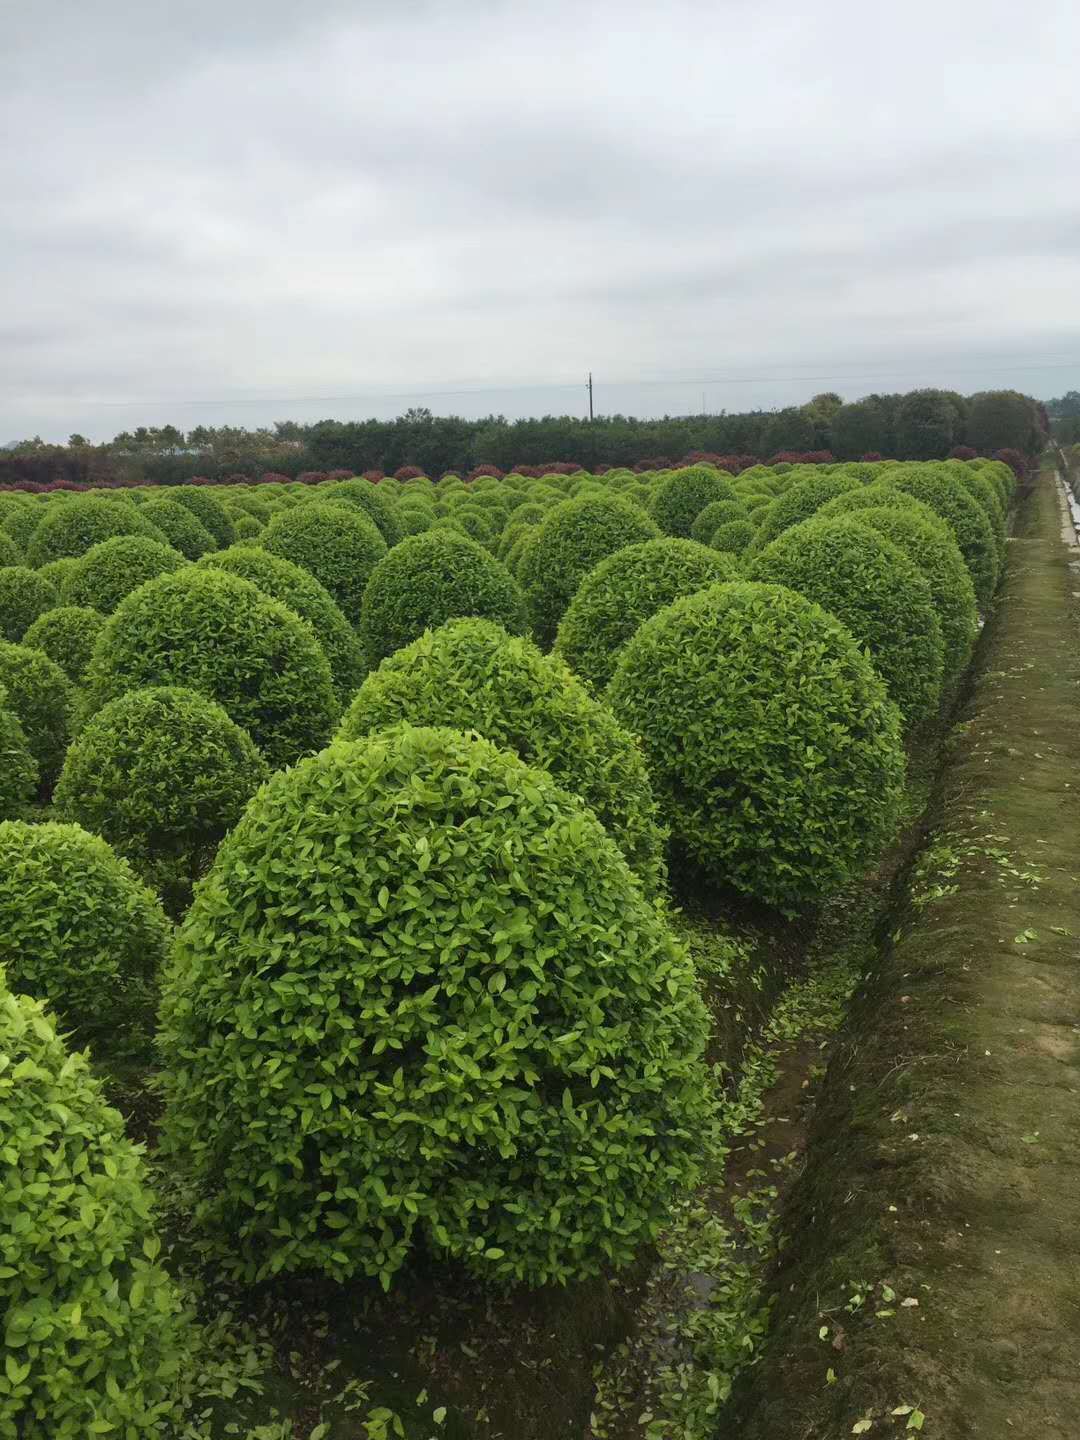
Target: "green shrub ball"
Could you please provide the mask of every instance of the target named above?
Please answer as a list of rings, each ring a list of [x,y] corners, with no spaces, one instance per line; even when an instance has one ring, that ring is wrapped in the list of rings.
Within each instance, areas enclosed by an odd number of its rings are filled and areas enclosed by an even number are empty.
[[[373,571],[365,593],[359,634],[370,666],[375,667],[389,655],[451,619],[477,617],[492,620],[510,633],[521,634],[527,625],[523,593],[507,569],[482,546],[467,536],[442,528],[407,537],[381,560]]]
[[[171,937],[171,929],[156,897],[102,839],[74,824],[9,822],[0,823],[0,960],[12,991],[31,995],[47,1004],[78,1043],[110,1055],[147,1054],[152,1046],[156,987]]]
[[[4,529],[0,529],[0,567],[12,567],[21,566],[23,562],[22,550],[12,537]]]
[[[195,560],[205,553],[216,548],[214,537],[188,508],[170,498],[161,498],[148,501],[140,507],[140,515],[154,524],[163,534],[171,546],[189,560]]]
[[[42,651],[23,645],[0,641],[0,682],[7,694],[7,707],[18,720],[44,786],[51,786],[60,771],[68,741],[73,690],[62,670]]]
[[[105,618],[97,612],[86,607],[60,606],[41,615],[27,630],[23,638],[23,645],[43,652],[60,667],[69,681],[77,686],[82,683],[98,638],[105,623]]]
[[[735,522],[747,522],[749,512],[739,499],[712,501],[695,518],[691,526],[690,538],[706,545],[710,543],[712,535],[720,525]]]
[[[607,696],[617,716],[642,739],[654,786],[674,834],[691,858],[737,892],[785,910],[821,900],[840,889],[873,860],[896,824],[904,767],[898,714],[873,668],[843,625],[815,604],[781,586],[741,582],[715,585],[677,602],[644,623],[623,650]]]
[[[604,689],[614,671],[620,651],[642,623],[675,600],[720,581],[737,579],[735,568],[727,559],[697,542],[667,537],[625,547],[604,559],[584,577],[559,626],[555,649],[574,672],[598,693]]]
[[[75,561],[75,567],[62,579],[60,599],[64,605],[93,608],[103,615],[110,615],[125,597],[150,579],[179,570],[187,563],[182,555],[166,543],[141,536],[123,536],[104,541],[94,546],[83,556]]]
[[[451,622],[390,656],[364,681],[338,731],[339,738],[354,740],[403,721],[422,726],[443,726],[474,732],[517,755],[524,762],[547,770],[562,787],[581,798],[602,822],[649,894],[659,894],[665,879],[666,830],[661,826],[645,765],[635,743],[606,708],[591,697],[558,658],[544,656],[529,640],[510,636],[492,621],[472,619]]]
[[[223,501],[203,487],[189,484],[183,484],[169,488],[168,498],[186,507],[210,534],[219,548],[223,549],[235,543],[236,537],[234,524]]]
[[[942,631],[928,583],[904,552],[884,536],[854,520],[816,519],[788,530],[752,560],[749,579],[784,585],[822,606],[845,625],[860,646],[866,648],[909,729],[914,729],[933,713],[940,702],[944,673],[944,649]]]
[[[172,910],[189,897],[192,884],[208,866],[222,838],[240,817],[250,797],[267,776],[267,767],[249,735],[231,720],[222,707],[201,694],[177,687],[154,687],[130,692],[109,703],[90,721],[70,747],[53,797],[57,813],[107,840],[151,886],[167,896]]]
[[[47,506],[44,516],[34,531],[27,550],[27,563],[35,569],[60,558],[82,556],[96,544],[119,535],[141,535],[161,542],[164,538],[152,523],[144,519],[135,503],[94,492],[76,494],[64,504]]]
[[[761,518],[754,546],[761,550],[787,530],[811,518],[821,507],[837,497],[861,488],[860,482],[849,475],[837,474],[833,475],[816,475],[796,483],[766,509],[760,512]]]
[[[387,553],[387,546],[375,523],[356,506],[310,502],[274,516],[264,533],[262,544],[266,550],[307,570],[329,593],[352,625],[359,621],[365,586],[376,565]]]
[[[19,642],[29,627],[38,617],[58,604],[56,588],[36,571],[24,566],[0,567],[0,638],[13,642]]]
[[[666,535],[683,538],[702,538],[693,534],[693,524],[700,514],[709,506],[718,502],[738,503],[738,496],[730,475],[707,466],[689,466],[672,472],[656,486],[650,512],[660,528]]]
[[[324,500],[350,505],[370,518],[379,530],[388,548],[392,548],[402,540],[407,532],[407,527],[401,513],[400,503],[386,483],[374,484],[360,476],[321,488],[319,492],[320,502]]]
[[[755,528],[749,520],[735,520],[719,525],[710,537],[710,547],[719,552],[724,552],[737,556],[741,555],[752,547],[756,533]]]
[[[180,1419],[176,1405],[182,1370],[190,1366],[191,1330],[171,1281],[160,1262],[152,1198],[138,1149],[126,1138],[120,1114],[108,1106],[83,1054],[71,1053],[57,1035],[52,1015],[35,1000],[10,993],[0,976],[0,1131],[4,1146],[0,1177],[0,1310],[5,1318],[6,1381],[0,1389],[0,1434],[27,1440],[80,1440],[107,1433],[119,1438],[157,1435],[167,1419]]]
[[[247,731],[272,767],[288,764],[326,743],[338,713],[328,662],[310,627],[290,610],[238,576],[188,566],[177,573],[157,577],[126,598],[110,618],[98,642],[86,678],[84,719],[128,691],[165,685],[193,689],[218,702],[235,723]]]
[[[547,649],[554,641],[558,626],[584,577],[602,560],[627,546],[658,538],[658,528],[652,519],[634,503],[612,494],[585,495],[557,504],[541,524],[528,551],[526,590],[531,622],[541,645]]]
[[[322,1271],[336,1279],[377,1274],[387,1286],[417,1241],[494,1281],[544,1285],[622,1265],[669,1220],[671,1195],[693,1184],[710,1107],[702,1056],[706,1025],[692,967],[594,815],[546,775],[486,741],[454,731],[403,726],[354,742],[341,742],[266,783],[219,852],[181,931],[163,1010],[166,1153],[196,1182],[196,1219],[227,1266],[253,1281],[280,1271]]]
[[[0,683],[0,821],[21,817],[35,798],[39,779],[39,770],[18,717],[8,706],[7,690]]]
[[[950,526],[971,575],[980,611],[988,609],[997,585],[999,570],[998,552],[991,524],[984,511],[959,480],[934,465],[899,467],[887,478],[890,487],[910,495],[926,504]]]

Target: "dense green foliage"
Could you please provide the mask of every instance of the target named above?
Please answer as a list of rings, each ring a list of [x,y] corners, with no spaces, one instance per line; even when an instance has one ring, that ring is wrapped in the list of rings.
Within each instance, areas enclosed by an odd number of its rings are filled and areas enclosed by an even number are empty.
[[[139,536],[121,536],[98,543],[76,561],[75,566],[62,580],[60,599],[64,605],[93,608],[103,615],[110,615],[123,599],[148,580],[181,569],[186,563],[180,553],[162,541]]]
[[[403,539],[407,531],[399,506],[388,485],[375,485],[365,479],[357,477],[327,487],[319,496],[333,503],[346,503],[362,511],[373,521],[381,534],[387,547],[391,548]]]
[[[651,512],[662,533],[675,537],[700,539],[701,535],[693,535],[693,525],[698,516],[710,505],[723,501],[735,502],[737,495],[729,475],[704,465],[697,465],[673,471],[657,486],[652,501]]]
[[[98,638],[105,623],[105,618],[94,609],[76,606],[59,606],[42,614],[27,630],[23,638],[23,645],[42,651],[55,662],[74,685],[82,683]]]
[[[150,522],[142,518],[139,508],[129,501],[113,498],[96,491],[72,496],[64,504],[47,506],[43,517],[35,529],[27,550],[27,563],[36,568],[57,559],[82,556],[96,544],[119,535],[139,535],[160,541],[165,538]]]
[[[191,1334],[178,1297],[162,1265],[152,1203],[138,1151],[125,1136],[121,1116],[106,1103],[83,1055],[68,1053],[47,1011],[36,1001],[9,993],[0,971],[0,1133],[4,1145],[0,1179],[0,1307],[5,1323],[5,1365],[0,1377],[0,1435],[27,1440],[81,1440],[105,1434],[128,1440],[154,1435],[173,1410]]]
[[[325,743],[338,713],[329,665],[309,626],[290,610],[238,576],[190,566],[149,582],[125,599],[106,623],[87,673],[84,714],[88,717],[127,691],[156,686],[177,686],[193,689],[217,701],[237,724],[247,730],[272,767],[288,764]]]
[[[70,746],[53,799],[57,813],[107,840],[147,882],[165,896],[172,910],[190,898],[191,885],[207,867],[220,841],[239,818],[252,794],[269,772],[249,735],[231,720],[222,707],[202,694],[176,686],[133,690],[100,709]]]
[[[528,553],[527,576],[523,576],[531,622],[540,643],[546,648],[553,643],[559,623],[585,575],[602,560],[624,547],[657,537],[657,526],[638,505],[614,495],[582,495],[557,504],[539,527],[536,538]]]
[[[510,636],[491,620],[467,619],[448,623],[388,657],[360,688],[339,730],[339,738],[354,740],[401,722],[475,732],[529,764],[545,768],[562,787],[581,798],[600,819],[650,894],[660,893],[665,876],[665,837],[640,751],[607,709],[592,698],[557,658],[544,656],[529,640]]]
[[[0,567],[0,638],[14,642],[20,641],[29,627],[38,617],[57,605],[59,597],[54,586],[38,572],[23,566]]]
[[[690,528],[690,538],[702,544],[709,544],[716,529],[722,524],[747,521],[749,512],[740,499],[726,499],[710,502],[695,517]]]
[[[43,785],[51,785],[59,772],[68,740],[72,689],[62,670],[41,650],[0,640],[0,682],[7,694],[7,707],[19,721]]]
[[[22,551],[15,541],[5,530],[0,529],[0,567],[8,567],[22,565]]]
[[[644,620],[675,600],[717,582],[737,578],[731,562],[697,542],[667,537],[625,547],[603,560],[584,577],[559,626],[555,649],[578,675],[597,691],[603,690],[614,670],[620,651]]]
[[[935,466],[920,467],[906,466],[890,470],[888,478],[890,486],[910,495],[926,504],[948,524],[952,530],[971,575],[980,609],[987,610],[995,590],[999,572],[998,556],[991,524],[985,513],[959,480]]]
[[[784,587],[743,582],[716,585],[676,602],[644,623],[623,650],[607,695],[617,715],[642,738],[655,788],[676,836],[690,857],[738,892],[783,908],[822,899],[852,879],[889,837],[897,817],[903,768],[898,715],[874,670],[844,627],[818,606]]]
[[[526,628],[525,604],[520,589],[506,568],[477,542],[451,531],[435,529],[406,538],[383,558],[372,573],[364,598],[359,634],[372,668],[430,628],[437,628],[453,618],[479,617],[494,621],[510,633],[519,634]]]
[[[169,491],[170,498],[185,506],[211,535],[219,548],[225,549],[236,541],[235,527],[223,502],[204,488],[186,485],[175,487]]]
[[[163,1008],[167,1153],[198,1185],[197,1221],[221,1264],[254,1279],[280,1271],[319,1270],[340,1279],[367,1272],[388,1283],[416,1242],[461,1261],[482,1277],[535,1284],[566,1280],[627,1262],[666,1220],[671,1193],[693,1182],[710,1105],[702,1055],[706,1023],[691,966],[595,817],[548,776],[485,741],[447,730],[402,728],[340,743],[268,781],[224,844],[182,928]]]
[[[140,515],[155,525],[172,547],[189,560],[195,560],[205,553],[216,548],[216,543],[212,535],[189,508],[170,498],[151,499],[140,507]]]
[[[861,483],[847,474],[837,473],[818,475],[798,482],[776,499],[767,511],[763,511],[755,541],[755,548],[762,549],[789,529],[809,519],[823,506],[837,497],[858,489]]]
[[[361,603],[367,582],[375,566],[387,553],[386,543],[372,519],[356,505],[309,502],[273,516],[262,539],[263,546],[270,553],[292,562],[311,573],[327,591],[351,624],[356,625],[361,615]]]
[[[785,586],[816,602],[842,622],[861,647],[865,646],[910,729],[916,727],[934,712],[941,697],[944,660],[942,632],[927,581],[903,551],[877,531],[847,519],[816,519],[789,529],[754,558],[749,570],[750,579]]]
[[[104,1054],[147,1053],[152,1036],[156,983],[172,933],[157,899],[103,840],[74,824],[9,822],[0,823],[0,961],[12,990],[46,1002],[80,1046],[88,1043]]]
[[[20,817],[34,798],[38,784],[39,770],[18,717],[8,706],[7,689],[0,682],[0,821]]]
[[[710,538],[711,547],[718,552],[727,552],[734,555],[740,555],[751,548],[755,540],[756,532],[754,525],[749,520],[734,520],[717,526]]]

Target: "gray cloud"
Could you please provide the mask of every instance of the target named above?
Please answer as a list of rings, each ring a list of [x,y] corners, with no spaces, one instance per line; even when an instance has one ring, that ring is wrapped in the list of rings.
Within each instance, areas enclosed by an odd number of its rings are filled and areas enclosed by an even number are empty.
[[[580,410],[582,372],[596,371],[602,408],[650,413],[699,407],[729,408],[791,404],[827,382],[849,396],[921,383],[1014,384],[1044,395],[1080,385],[1080,337],[1067,300],[1080,289],[1080,198],[1071,180],[1080,95],[1066,58],[1078,52],[1080,14],[1065,0],[1024,16],[1002,0],[913,1],[901,14],[842,0],[819,6],[683,0],[661,7],[465,0],[455,6],[274,0],[103,0],[92,7],[60,0],[5,16],[5,82],[0,99],[0,441],[28,433],[109,435],[128,424],[392,413],[434,391],[470,390],[429,403],[467,413]]]

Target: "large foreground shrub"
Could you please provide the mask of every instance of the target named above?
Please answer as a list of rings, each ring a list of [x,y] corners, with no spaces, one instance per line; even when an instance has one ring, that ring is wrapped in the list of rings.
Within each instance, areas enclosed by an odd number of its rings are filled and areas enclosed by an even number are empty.
[[[0,682],[0,821],[20,817],[34,798],[39,780],[39,770],[18,717],[8,706],[7,691]]]
[[[189,567],[147,583],[121,603],[103,630],[86,677],[85,716],[89,716],[128,691],[161,685],[191,688],[218,702],[238,725],[247,730],[272,767],[290,763],[325,743],[338,713],[328,663],[309,626],[288,609],[236,575]]]
[[[167,1103],[163,1136],[172,1163],[186,1168],[201,1193],[195,1217],[221,1262],[253,1280],[283,1270],[320,1270],[340,1280],[364,1272],[389,1281],[417,1240],[489,1277],[542,1285],[622,1264],[668,1220],[670,1195],[693,1181],[709,1104],[701,1059],[705,1027],[692,969],[597,819],[547,775],[485,741],[448,730],[402,728],[340,743],[267,782],[223,845],[181,931],[163,1012]]]
[[[898,715],[868,660],[841,624],[816,605],[782,587],[744,582],[716,585],[681,600],[646,621],[622,651],[608,694],[617,715],[642,738],[653,782],[675,834],[690,855],[721,882],[749,896],[784,908],[820,899],[840,888],[873,858],[895,824],[903,769]]]
[[[579,796],[599,818],[649,892],[657,893],[663,885],[665,833],[660,823],[644,762],[634,742],[605,707],[593,700],[556,657],[544,657],[529,640],[510,636],[492,621],[470,619],[451,622],[390,656],[364,681],[339,729],[338,737],[353,740],[400,722],[473,731],[530,764],[545,768],[562,787]]]
[[[384,557],[373,572],[364,597],[360,634],[371,667],[424,633],[454,618],[480,617],[492,620],[511,633],[521,633],[526,627],[525,605],[520,589],[506,568],[475,541],[451,531],[436,529],[407,537]]]
[[[0,1169],[0,1311],[3,1315],[5,1363],[0,1391],[0,1435],[27,1440],[81,1440],[105,1434],[128,1440],[159,1434],[158,1425],[173,1408],[190,1333],[169,1277],[161,1266],[152,1205],[137,1148],[126,1139],[120,1115],[107,1105],[83,1055],[67,1053],[46,1010],[35,1000],[9,993],[0,971],[0,1131],[4,1157]]]
[[[941,628],[927,581],[902,551],[880,533],[856,521],[816,519],[788,530],[755,558],[749,570],[752,579],[786,586],[822,606],[841,621],[860,645],[866,648],[909,727],[915,727],[930,715],[939,703],[942,688],[944,656]]]
[[[560,624],[555,649],[580,677],[600,692],[611,678],[621,649],[644,620],[677,599],[717,582],[737,578],[731,561],[697,542],[672,538],[661,538],[626,547],[606,558],[584,577]]]
[[[108,1053],[147,1052],[152,1035],[154,990],[171,932],[157,899],[103,840],[72,824],[7,822],[0,824],[0,960],[13,991],[32,995],[48,1004],[80,1046],[87,1043]]]
[[[349,621],[355,625],[359,620],[364,589],[375,566],[387,552],[387,546],[375,523],[356,506],[313,502],[274,515],[261,542],[266,550],[307,570],[328,591]]]
[[[135,690],[107,704],[88,724],[71,745],[53,798],[58,813],[106,839],[147,881],[166,896],[172,910],[189,897],[192,884],[208,865],[220,840],[239,818],[255,789],[266,778],[267,768],[248,733],[235,724],[219,704],[193,691],[171,686]]]
[[[26,631],[35,620],[58,603],[58,596],[54,586],[36,571],[22,566],[0,567],[0,638],[12,642],[20,642]]]
[[[23,645],[0,641],[0,683],[7,692],[7,707],[18,719],[43,784],[50,785],[59,773],[68,741],[73,689],[60,668],[42,651]]]
[[[101,542],[75,561],[75,567],[64,576],[61,587],[61,600],[64,605],[93,608],[105,616],[111,614],[123,599],[148,580],[182,569],[187,562],[181,554],[163,541],[140,536],[121,536]]]

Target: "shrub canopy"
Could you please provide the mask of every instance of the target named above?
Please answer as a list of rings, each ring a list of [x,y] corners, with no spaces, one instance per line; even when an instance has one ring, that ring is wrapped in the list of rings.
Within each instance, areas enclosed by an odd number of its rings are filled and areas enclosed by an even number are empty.
[[[984,511],[959,480],[935,466],[906,467],[890,469],[888,481],[890,487],[910,495],[926,504],[948,524],[954,534],[972,578],[979,607],[985,611],[992,600],[999,574],[998,556],[991,525]]]
[[[189,508],[170,498],[161,498],[148,501],[139,508],[141,516],[155,525],[162,533],[170,545],[189,560],[195,560],[205,553],[216,548],[214,537]]]
[[[0,641],[0,683],[7,692],[7,707],[19,721],[27,744],[38,768],[42,785],[51,785],[59,772],[68,741],[72,688],[61,669],[42,651],[23,645]]]
[[[233,544],[236,539],[235,528],[224,502],[204,488],[187,484],[171,487],[170,497],[187,508],[212,536],[218,547],[223,549]]]
[[[43,652],[60,667],[67,679],[75,685],[82,683],[96,644],[106,619],[96,611],[87,607],[59,606],[41,615],[27,630],[23,638],[24,645]]]
[[[754,548],[762,549],[787,530],[809,519],[823,506],[837,497],[859,489],[860,482],[845,474],[815,475],[796,483],[773,503],[767,511],[763,510]]]
[[[653,492],[651,510],[654,519],[664,534],[680,538],[692,538],[694,520],[711,504],[722,501],[737,502],[738,498],[731,476],[705,465],[695,465],[671,471],[661,480]]]
[[[144,519],[135,504],[96,492],[88,492],[75,495],[64,504],[49,504],[35,529],[27,550],[27,564],[37,568],[57,559],[83,556],[96,544],[119,535],[139,535],[162,542],[164,538],[152,523]]]
[[[7,690],[0,682],[0,821],[20,817],[33,800],[39,780],[39,770],[18,717],[8,706]]]
[[[387,546],[375,523],[355,505],[310,502],[274,516],[265,532],[262,543],[266,550],[307,570],[329,593],[352,625],[359,621],[364,588],[375,566],[387,553]]]
[[[57,605],[58,597],[55,587],[37,571],[23,566],[0,567],[0,638],[16,643],[20,641],[29,627],[38,617]]]
[[[377,485],[361,477],[355,477],[326,487],[319,492],[320,498],[335,503],[345,503],[361,511],[373,521],[383,538],[388,549],[392,548],[404,538],[407,531],[400,504],[390,487],[384,484]]]
[[[690,538],[702,544],[709,544],[716,528],[722,524],[739,521],[746,521],[749,511],[739,498],[712,501],[702,509],[695,518],[690,528]]]
[[[121,536],[98,543],[75,562],[75,567],[62,579],[60,599],[64,605],[93,608],[103,615],[110,615],[123,599],[148,580],[182,569],[186,562],[181,554],[163,541],[140,536]]]

